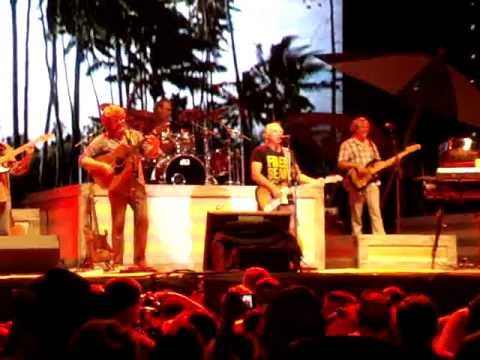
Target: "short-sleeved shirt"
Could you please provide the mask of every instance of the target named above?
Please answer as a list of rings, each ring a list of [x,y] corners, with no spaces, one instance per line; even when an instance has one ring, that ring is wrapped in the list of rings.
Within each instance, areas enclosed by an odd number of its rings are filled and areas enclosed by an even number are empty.
[[[354,137],[351,137],[343,142],[340,147],[338,159],[338,162],[346,161],[361,166],[365,166],[373,160],[380,160],[380,156],[378,150],[376,146],[370,139],[366,139],[365,141],[361,141]]]
[[[283,150],[279,152],[271,149],[270,147],[265,144],[256,147],[253,151],[251,158],[251,162],[258,162],[262,164],[262,175],[266,177],[270,181],[276,185],[284,184],[288,184],[289,180],[289,159],[286,152]]]
[[[136,146],[143,140],[143,134],[137,130],[129,129],[125,131],[125,136],[121,140],[113,139],[109,137],[104,133],[101,134],[94,138],[84,151],[82,156],[86,156],[90,157],[95,158],[102,155],[107,154],[113,151],[121,144]],[[137,179],[139,183],[144,184],[144,176],[140,157],[137,157],[137,161],[135,162],[135,166],[134,171],[137,175]]]

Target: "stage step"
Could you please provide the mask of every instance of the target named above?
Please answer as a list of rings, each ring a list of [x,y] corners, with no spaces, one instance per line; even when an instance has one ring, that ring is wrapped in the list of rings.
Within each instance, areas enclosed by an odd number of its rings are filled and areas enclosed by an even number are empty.
[[[14,223],[14,226],[12,230],[12,235],[40,235],[45,228],[44,224],[41,220],[41,214],[40,209],[36,208],[15,208],[11,210]]]
[[[357,237],[358,251],[358,262],[359,268],[368,269],[378,268],[387,269],[400,269],[404,270],[431,269],[432,253],[432,249],[434,242],[434,235],[406,234],[400,235],[362,235]],[[441,235],[436,254],[435,269],[454,269],[457,265],[457,244],[455,235]]]

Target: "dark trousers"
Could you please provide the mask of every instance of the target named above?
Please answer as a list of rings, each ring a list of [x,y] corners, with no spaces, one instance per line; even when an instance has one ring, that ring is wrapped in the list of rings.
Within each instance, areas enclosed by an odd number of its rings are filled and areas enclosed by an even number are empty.
[[[12,221],[11,218],[11,202],[9,198],[8,200],[4,202],[0,202],[0,235],[9,235]]]
[[[148,224],[147,198],[146,193],[145,186],[138,183],[134,183],[130,190],[124,193],[110,192],[109,197],[111,208],[112,232],[112,247],[115,264],[123,264],[124,244],[124,231],[126,208],[128,204],[132,208],[134,216],[134,264],[145,264],[145,254],[147,242]]]

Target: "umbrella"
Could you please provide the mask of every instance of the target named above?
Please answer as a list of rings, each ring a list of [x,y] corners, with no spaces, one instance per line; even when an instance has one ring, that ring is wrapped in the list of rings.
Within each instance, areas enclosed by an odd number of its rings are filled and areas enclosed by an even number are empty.
[[[331,54],[317,55],[320,59],[345,74],[365,82],[394,95],[404,96],[413,101],[416,115],[409,127],[413,127],[418,117],[421,112],[428,112],[432,114],[455,119],[467,124],[480,127],[480,91],[463,75],[450,65],[445,62],[443,54],[432,56],[420,53],[410,53],[408,54],[397,54],[362,56],[358,56],[346,54]]]

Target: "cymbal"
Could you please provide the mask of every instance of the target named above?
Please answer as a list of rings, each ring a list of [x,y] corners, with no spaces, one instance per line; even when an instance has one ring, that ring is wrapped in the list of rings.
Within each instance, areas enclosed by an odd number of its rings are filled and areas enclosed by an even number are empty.
[[[220,107],[220,108],[209,111],[207,115],[211,120],[216,121],[217,121],[224,117],[223,116],[228,110],[228,108],[224,107]]]
[[[187,122],[197,122],[203,120],[205,117],[205,113],[203,110],[199,109],[185,109],[178,114],[178,118],[180,121]]]
[[[127,117],[126,121],[129,127],[140,131],[143,133],[150,133],[154,129],[160,124],[153,112],[148,111],[144,110],[130,109],[126,109]]]
[[[220,120],[228,109],[223,107],[207,111],[200,109],[186,109],[179,113],[178,118],[180,121],[189,122],[199,122],[205,120],[212,121],[214,122]]]

